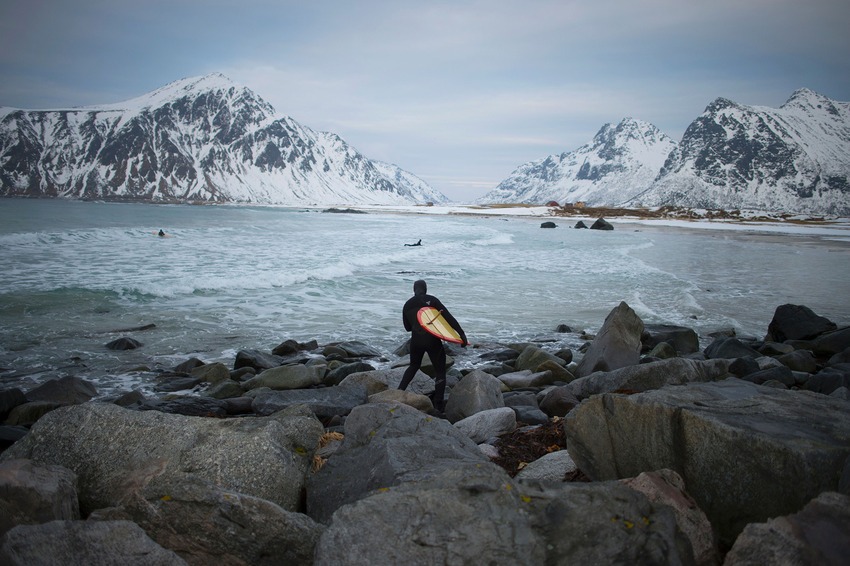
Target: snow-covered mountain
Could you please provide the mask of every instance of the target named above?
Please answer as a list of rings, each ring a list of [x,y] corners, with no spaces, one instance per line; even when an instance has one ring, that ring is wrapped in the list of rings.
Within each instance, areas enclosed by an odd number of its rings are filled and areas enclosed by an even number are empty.
[[[663,204],[706,208],[745,209],[845,215],[850,214],[850,103],[834,101],[807,89],[797,90],[779,109],[760,106],[744,106],[719,97],[687,129],[678,147],[670,155],[655,183],[645,192],[633,199],[632,204],[658,205]]]
[[[524,203],[544,203],[548,201],[569,202],[583,201],[592,206],[603,205],[615,206],[623,204],[650,187],[676,143],[652,124],[627,117],[617,125],[605,124],[590,142],[575,150],[521,165],[492,191],[480,199],[481,203],[505,202]]]
[[[780,108],[741,105],[719,97],[689,126],[678,144],[649,124],[628,118],[615,128],[605,125],[591,142],[575,151],[525,164],[478,202],[512,202],[543,203],[553,199],[562,202],[582,201],[595,206],[655,206],[670,205],[718,209],[751,209],[782,212],[849,215],[850,211],[850,103],[834,101],[807,89],[800,89]]]
[[[273,107],[248,89],[219,74],[180,80],[143,96],[118,104],[42,111],[0,108],[0,195],[162,201],[241,202],[302,205],[359,204],[405,204],[448,201],[446,197],[415,176],[395,166],[368,159],[336,135],[311,130],[287,116],[277,114]]]

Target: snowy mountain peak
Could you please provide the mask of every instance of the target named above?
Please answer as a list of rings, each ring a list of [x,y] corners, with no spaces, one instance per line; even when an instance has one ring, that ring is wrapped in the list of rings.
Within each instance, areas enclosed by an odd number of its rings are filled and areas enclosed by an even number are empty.
[[[502,202],[543,203],[550,201],[567,202],[583,201],[590,205],[607,204],[615,205],[623,203],[647,188],[659,172],[667,156],[675,147],[675,142],[650,123],[627,117],[616,125],[604,124],[591,141],[574,151],[548,157],[522,165],[492,191],[480,199],[481,203]]]
[[[723,97],[716,98],[688,127],[678,144],[647,122],[626,118],[616,126],[605,124],[591,141],[577,150],[523,164],[479,202],[510,202],[543,203],[551,200],[571,202],[581,200],[596,206],[651,206],[672,205],[705,208],[737,209],[742,208],[795,213],[850,214],[850,103],[834,101],[809,89],[798,89],[781,108],[747,106]]]
[[[396,167],[371,161],[338,137],[319,134],[286,116],[277,115],[274,108],[250,90],[219,74],[178,80],[152,92],[123,103],[55,111],[17,111],[0,114],[0,196],[51,196],[78,198],[169,201],[240,202],[301,205],[308,204],[406,204],[449,200],[413,175]]]

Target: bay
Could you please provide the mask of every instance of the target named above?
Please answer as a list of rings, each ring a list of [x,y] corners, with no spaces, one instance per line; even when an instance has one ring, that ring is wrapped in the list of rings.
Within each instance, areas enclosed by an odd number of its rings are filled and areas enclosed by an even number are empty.
[[[557,229],[540,229],[541,218],[404,213],[372,210],[367,214],[331,214],[316,210],[267,207],[165,205],[0,198],[0,387],[30,387],[53,376],[76,375],[95,381],[101,393],[151,386],[151,370],[169,369],[189,357],[231,363],[238,349],[269,350],[286,339],[319,341],[360,340],[382,351],[388,364],[395,359],[391,352],[406,340],[399,310],[420,277],[459,319],[472,343],[503,343],[540,338],[554,341],[552,346],[579,347],[578,331],[596,332],[611,309],[624,300],[648,323],[684,324],[697,330],[706,345],[710,332],[731,327],[743,335],[762,337],[777,305],[804,304],[841,325],[850,322],[850,242],[800,234],[773,234],[723,230],[696,230],[619,222],[613,232],[573,230],[568,219],[556,219]],[[104,348],[106,343],[125,334],[145,344],[136,351],[115,352]],[[472,348],[459,361],[462,366],[476,363]],[[554,332],[560,323],[576,331],[565,335]],[[421,239],[422,247],[403,246]],[[153,324],[149,330],[128,330]],[[162,228],[170,237],[156,236]]]

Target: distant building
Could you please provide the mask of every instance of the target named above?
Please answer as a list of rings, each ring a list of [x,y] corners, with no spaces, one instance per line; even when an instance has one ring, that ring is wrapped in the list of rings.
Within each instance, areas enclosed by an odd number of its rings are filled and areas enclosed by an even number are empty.
[[[574,207],[577,208],[584,208],[586,205],[587,204],[583,201],[578,201],[574,203]]]
[[[560,206],[558,202],[554,200],[547,202],[546,206],[551,207],[558,207]]]

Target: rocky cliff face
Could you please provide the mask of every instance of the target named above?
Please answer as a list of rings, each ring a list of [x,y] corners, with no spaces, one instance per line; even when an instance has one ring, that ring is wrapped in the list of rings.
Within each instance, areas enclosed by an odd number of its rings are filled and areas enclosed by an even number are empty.
[[[634,199],[635,204],[669,204],[696,207],[734,209],[745,208],[789,212],[850,214],[850,104],[833,101],[808,89],[797,90],[780,109],[740,105],[723,98],[716,99],[687,129],[680,144],[670,155],[653,187]]]
[[[601,128],[592,141],[574,151],[551,156],[522,165],[492,191],[483,197],[480,202],[505,202],[544,203],[553,199],[561,203],[583,201],[592,206],[601,205],[617,206],[622,204],[649,188],[656,177],[669,153],[675,148],[676,143],[650,123],[628,118],[616,125],[606,124]]]
[[[780,109],[741,105],[723,98],[716,99],[688,128],[678,144],[649,124],[628,118],[615,128],[607,124],[590,143],[574,151],[523,165],[480,202],[526,202],[530,203],[583,201],[596,206],[655,206],[670,205],[717,209],[754,209],[789,213],[850,214],[850,103],[834,101],[807,89],[800,89]]]
[[[371,161],[336,135],[316,132],[288,117],[277,115],[273,107],[247,88],[238,86],[220,74],[178,81],[139,98],[113,105],[45,111],[0,109],[0,193],[4,196],[32,196],[159,201],[243,202],[281,204],[405,204],[448,200],[417,177],[392,165]]]

